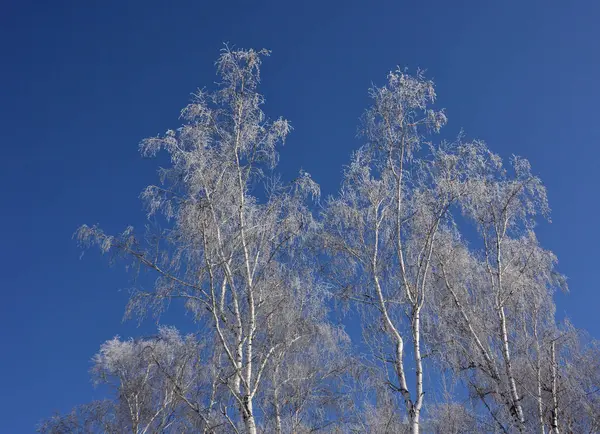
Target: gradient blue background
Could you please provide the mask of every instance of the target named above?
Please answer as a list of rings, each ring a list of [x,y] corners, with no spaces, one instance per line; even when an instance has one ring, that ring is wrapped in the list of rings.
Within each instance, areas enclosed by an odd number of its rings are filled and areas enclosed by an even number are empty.
[[[600,3],[596,1],[312,1],[283,2],[133,1],[50,1],[0,0],[0,130],[1,134],[0,199],[0,408],[2,433],[31,433],[39,419],[102,395],[93,389],[88,378],[89,361],[101,342],[115,335],[128,336],[153,329],[150,323],[137,330],[135,322],[121,323],[129,281],[121,265],[109,268],[95,251],[83,257],[71,236],[81,223],[99,223],[109,232],[145,222],[138,195],[144,186],[155,181],[156,160],[142,160],[137,151],[138,140],[178,126],[178,114],[194,89],[215,82],[213,63],[226,40],[241,47],[268,48],[274,51],[263,67],[267,114],[290,118],[295,129],[281,155],[280,171],[289,174],[301,167],[312,173],[327,195],[336,192],[342,167],[359,143],[355,138],[358,118],[368,103],[367,90],[372,82],[382,84],[386,73],[397,65],[425,68],[438,85],[439,104],[448,109],[449,122],[445,135],[453,136],[463,127],[469,137],[485,139],[492,149],[505,156],[515,153],[526,156],[548,187],[554,222],[540,226],[541,242],[559,255],[561,271],[570,276],[571,295],[558,297],[558,314],[571,316],[575,324],[600,337],[598,278],[600,237],[598,191],[600,71],[599,44]]]

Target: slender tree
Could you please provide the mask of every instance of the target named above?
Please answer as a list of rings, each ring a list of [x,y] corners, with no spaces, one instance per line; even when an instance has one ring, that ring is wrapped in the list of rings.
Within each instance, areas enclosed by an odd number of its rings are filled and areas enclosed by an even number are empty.
[[[594,433],[600,431],[600,342],[592,338],[585,332],[577,329],[567,321],[560,325],[560,335],[545,347],[551,363],[545,366],[549,380],[546,386],[546,391],[550,395],[548,407],[550,408],[548,423],[550,427],[549,433],[569,433],[573,432]]]
[[[468,233],[465,225],[472,221],[480,238],[470,237],[473,245],[480,244],[480,248],[471,247],[467,241],[469,237],[461,234],[457,225],[444,235],[443,247],[436,252],[436,288],[434,300],[437,322],[432,334],[437,336],[437,354],[451,366],[453,371],[464,379],[502,431],[542,431],[546,429],[545,415],[543,366],[550,361],[544,356],[549,337],[556,336],[553,295],[557,288],[566,289],[564,277],[555,271],[556,258],[552,253],[541,248],[533,231],[536,215],[547,215],[548,209],[545,190],[539,178],[532,175],[528,161],[514,156],[511,171],[505,170],[498,156],[484,149],[473,161],[474,165],[470,172],[467,189],[458,202],[466,220],[463,224],[463,233]],[[537,378],[535,385],[528,380]]]
[[[420,73],[413,77],[402,71],[389,73],[387,86],[371,88],[372,106],[365,114],[363,125],[368,144],[355,153],[350,165],[345,171],[342,189],[338,197],[329,200],[324,216],[324,243],[334,264],[333,280],[347,290],[348,297],[363,304],[366,330],[370,330],[368,342],[380,344],[375,352],[385,364],[389,385],[401,395],[413,432],[419,432],[420,416],[424,398],[421,323],[438,231],[455,196],[454,174],[427,165],[416,155],[423,143],[423,135],[431,131],[438,131],[446,121],[443,111],[433,111],[430,106],[436,98],[433,83],[425,79]],[[405,357],[406,340],[411,343],[415,369],[415,389],[409,390]],[[446,155],[441,152],[436,155],[442,160]],[[407,328],[403,316],[408,318]]]
[[[161,327],[158,336],[144,339],[122,341],[117,337],[104,343],[93,359],[92,375],[95,383],[109,387],[112,392],[112,399],[94,402],[80,406],[67,415],[54,417],[44,422],[39,428],[39,432],[53,434],[77,432],[93,433],[97,432],[118,433],[129,432],[137,434],[184,431],[213,432],[223,423],[215,416],[214,399],[218,385],[212,378],[209,365],[201,359],[208,355],[206,346],[201,344],[194,335],[182,336],[173,328]]]
[[[135,237],[132,228],[117,237],[106,235],[97,227],[82,226],[77,235],[83,244],[98,244],[104,250],[123,254],[157,275],[154,292],[136,291],[130,301],[128,313],[144,315],[148,309],[162,309],[166,303],[180,298],[199,321],[210,325],[219,351],[218,379],[227,387],[234,406],[222,397],[219,405],[232,430],[256,434],[258,424],[255,406],[271,370],[277,365],[276,358],[283,359],[314,339],[315,330],[326,327],[325,297],[318,295],[320,288],[302,280],[305,276],[298,258],[303,238],[314,224],[306,202],[307,196],[318,196],[319,188],[304,172],[289,187],[267,176],[278,160],[276,147],[284,141],[291,128],[285,119],[268,120],[262,110],[263,98],[258,92],[261,58],[269,54],[267,50],[231,50],[226,48],[216,63],[220,81],[218,90],[210,95],[200,90],[181,114],[185,124],[176,131],[170,130],[163,136],[144,140],[141,144],[142,154],[151,156],[164,149],[171,158],[171,166],[160,171],[162,184],[149,186],[143,193],[150,214],[167,223],[167,229],[150,232],[144,241]],[[284,306],[298,309],[297,321],[288,321],[282,315]]]

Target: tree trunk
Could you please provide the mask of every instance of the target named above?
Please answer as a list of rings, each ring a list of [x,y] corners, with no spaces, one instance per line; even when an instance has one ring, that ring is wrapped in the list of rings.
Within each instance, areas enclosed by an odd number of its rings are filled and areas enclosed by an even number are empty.
[[[416,306],[414,309],[412,326],[413,330],[413,337],[414,353],[416,372],[415,370],[416,390],[416,395],[411,418],[411,430],[412,434],[418,434],[420,427],[420,413],[423,401],[423,372],[421,351],[420,344],[420,307]]]
[[[279,400],[279,388],[278,384],[279,376],[279,363],[276,362],[274,372],[275,384],[273,400],[274,398],[275,421],[276,425],[275,430],[276,428],[276,434],[282,434],[281,410]]]
[[[524,417],[522,407],[520,403],[520,399],[512,369],[512,365],[509,347],[508,335],[505,312],[503,306],[500,306],[498,312],[501,327],[502,349],[503,358],[504,358],[505,369],[509,384],[509,389],[513,407],[511,410],[518,424],[520,433],[525,431],[524,422]]]
[[[545,427],[543,411],[542,385],[541,376],[540,355],[539,342],[537,342],[537,336],[536,341],[537,357],[536,366],[537,388],[537,404],[538,416],[540,427],[540,434],[546,434]]]
[[[244,397],[244,406],[243,417],[246,430],[246,434],[257,434],[256,421],[253,412],[253,405],[252,398]]]
[[[507,219],[505,219],[503,228],[500,232],[496,228],[496,250],[497,282],[496,307],[499,319],[501,331],[502,349],[502,353],[504,361],[505,369],[509,385],[509,390],[512,402],[512,407],[510,410],[516,420],[520,433],[525,431],[523,410],[521,404],[513,373],[509,345],[506,317],[503,302],[500,301],[503,286],[502,279],[501,242],[502,238],[506,232]]]
[[[281,413],[280,407],[278,402],[276,400],[275,405],[275,409],[276,429],[276,434],[282,434],[282,425],[281,416],[280,411]]]
[[[558,417],[558,407],[557,384],[557,367],[555,349],[555,344],[554,340],[551,344],[551,365],[552,387],[553,408],[552,415],[552,434],[559,434]]]

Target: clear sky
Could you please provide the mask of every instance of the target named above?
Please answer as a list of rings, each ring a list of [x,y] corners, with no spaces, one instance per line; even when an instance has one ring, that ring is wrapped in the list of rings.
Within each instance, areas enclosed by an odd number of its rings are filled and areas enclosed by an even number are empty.
[[[89,382],[90,359],[104,340],[152,329],[151,324],[137,330],[135,322],[120,323],[130,282],[121,265],[111,267],[94,251],[83,257],[71,235],[81,223],[98,223],[111,233],[130,225],[143,226],[144,214],[138,196],[144,186],[155,181],[156,160],[142,160],[137,151],[138,140],[178,126],[178,114],[196,87],[211,86],[215,79],[213,63],[225,41],[240,47],[267,48],[274,51],[262,68],[268,115],[290,118],[295,129],[282,153],[280,171],[290,174],[302,166],[321,184],[325,193],[335,193],[350,152],[361,144],[355,137],[358,117],[368,103],[367,90],[372,82],[382,84],[388,71],[398,65],[424,68],[438,86],[439,105],[447,108],[449,122],[445,134],[453,136],[463,127],[468,137],[485,139],[493,150],[506,157],[513,153],[526,156],[548,187],[553,223],[539,226],[542,244],[558,253],[561,271],[570,277],[571,294],[558,298],[558,311],[600,339],[598,271],[600,239],[599,166],[600,36],[600,1],[354,1],[132,1],[56,1],[0,0],[0,121],[2,156],[0,175],[0,292],[0,408],[2,433],[30,433],[40,419],[98,396]]]

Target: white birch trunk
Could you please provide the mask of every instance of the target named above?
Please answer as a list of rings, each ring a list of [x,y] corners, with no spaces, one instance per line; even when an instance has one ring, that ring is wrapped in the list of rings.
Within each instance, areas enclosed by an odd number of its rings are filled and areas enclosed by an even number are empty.
[[[413,320],[413,335],[414,353],[416,372],[415,371],[416,383],[416,398],[414,404],[411,425],[411,432],[414,434],[418,434],[420,429],[420,415],[423,399],[423,371],[421,350],[420,343],[420,308],[418,305],[414,311]]]
[[[534,333],[536,349],[536,370],[537,392],[537,407],[540,432],[540,434],[546,434],[543,411],[542,385],[541,374],[541,359],[540,346],[538,338],[537,328],[537,324],[534,322]],[[533,320],[534,321],[537,321],[537,313]]]
[[[552,425],[551,430],[552,434],[559,434],[558,416],[559,404],[558,406],[557,383],[557,369],[556,356],[555,343],[554,340],[551,344],[551,370],[552,392],[553,405],[552,418]]]
[[[520,403],[521,398],[519,396],[513,372],[509,346],[508,333],[504,308],[502,305],[498,310],[499,320],[500,320],[502,344],[502,351],[505,367],[505,371],[507,376],[513,408],[511,409],[518,424],[520,433],[525,431],[524,422],[524,417],[522,407]]]

